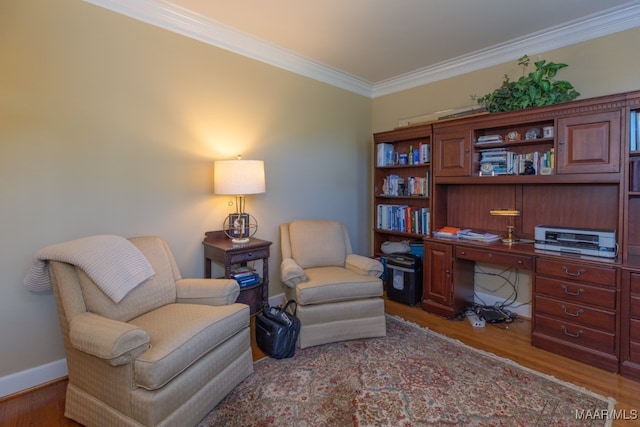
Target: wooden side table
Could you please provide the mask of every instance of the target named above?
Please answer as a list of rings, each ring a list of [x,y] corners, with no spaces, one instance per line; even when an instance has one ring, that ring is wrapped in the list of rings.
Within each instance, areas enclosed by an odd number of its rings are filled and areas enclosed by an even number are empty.
[[[260,283],[242,288],[237,301],[249,305],[251,314],[255,314],[268,305],[268,294],[269,282],[268,259],[270,255],[270,248],[272,242],[255,238],[251,238],[248,244],[233,244],[223,231],[210,231],[205,233],[205,239],[203,240],[205,268],[205,278],[211,278],[212,274],[211,262],[215,262],[224,265],[224,278],[230,278],[232,266],[236,264],[246,266],[248,261],[262,260],[262,275]]]

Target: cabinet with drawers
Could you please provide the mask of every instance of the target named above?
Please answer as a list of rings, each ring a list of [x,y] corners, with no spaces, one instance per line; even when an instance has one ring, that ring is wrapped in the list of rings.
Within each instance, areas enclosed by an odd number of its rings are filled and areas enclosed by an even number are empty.
[[[621,292],[622,298],[621,311],[622,315],[621,328],[621,365],[620,370],[622,374],[640,379],[640,272],[636,271],[623,271],[622,276],[622,288]]]
[[[599,264],[591,264],[579,259],[574,260],[569,258],[561,259],[539,257],[536,263],[535,274],[535,295],[531,344],[614,372],[618,371],[619,355],[619,333],[617,325],[618,291],[618,272],[616,267]]]

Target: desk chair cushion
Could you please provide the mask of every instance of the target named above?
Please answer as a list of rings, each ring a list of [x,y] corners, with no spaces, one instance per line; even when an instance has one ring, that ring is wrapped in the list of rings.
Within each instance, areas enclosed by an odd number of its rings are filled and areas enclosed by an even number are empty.
[[[378,297],[382,295],[383,288],[379,278],[371,276],[359,274],[350,270],[339,267],[319,267],[305,269],[308,281],[298,284],[295,288],[295,299],[299,305],[321,304],[328,303]]]

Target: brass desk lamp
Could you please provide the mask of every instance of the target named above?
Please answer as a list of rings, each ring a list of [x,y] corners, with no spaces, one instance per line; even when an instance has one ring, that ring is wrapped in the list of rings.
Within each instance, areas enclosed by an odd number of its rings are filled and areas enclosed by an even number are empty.
[[[495,210],[490,210],[490,214],[496,216],[504,216],[508,217],[507,233],[506,237],[501,239],[502,242],[506,244],[510,244],[514,243],[518,241],[518,239],[514,237],[513,232],[515,227],[514,224],[514,217],[520,216],[520,211],[515,209],[497,209]]]

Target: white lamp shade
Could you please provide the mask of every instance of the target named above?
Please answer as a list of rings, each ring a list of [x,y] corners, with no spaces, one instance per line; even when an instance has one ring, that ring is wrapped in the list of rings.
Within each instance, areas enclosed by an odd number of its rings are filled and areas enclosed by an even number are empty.
[[[264,162],[260,160],[222,160],[214,162],[214,193],[222,195],[238,195],[257,194],[265,192],[265,185]]]

